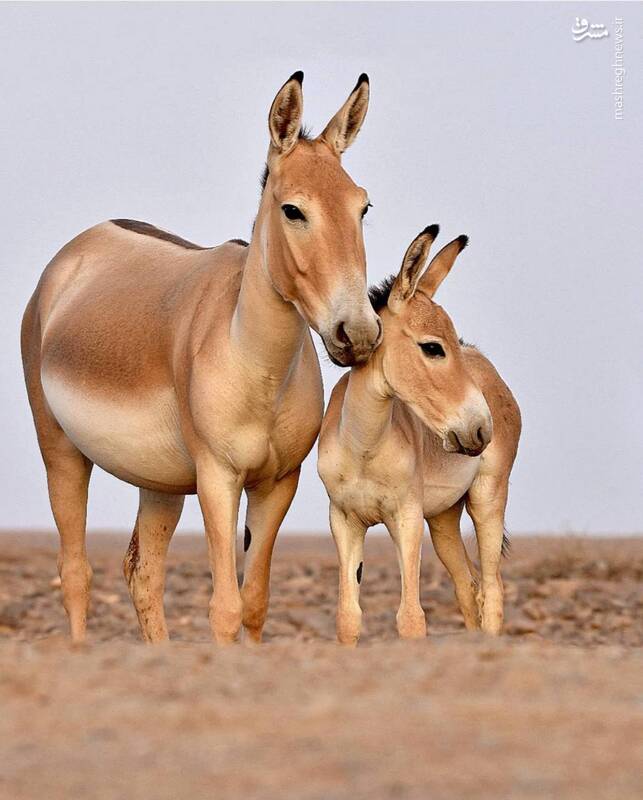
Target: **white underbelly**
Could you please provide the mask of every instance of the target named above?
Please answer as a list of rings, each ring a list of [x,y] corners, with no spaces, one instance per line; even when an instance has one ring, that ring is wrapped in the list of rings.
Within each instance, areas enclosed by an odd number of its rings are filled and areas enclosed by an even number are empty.
[[[43,373],[41,377],[44,393],[51,411],[69,438],[84,455],[106,471],[131,482],[156,483],[179,487],[193,485],[195,481],[195,467],[186,449],[181,435],[176,401],[172,390],[162,390],[143,398],[106,398],[67,382],[60,376]]]
[[[457,454],[446,454],[441,460],[439,469],[429,470],[425,476],[423,509],[425,518],[429,518],[446,510],[455,504],[466,492],[470,487],[478,472],[480,465],[480,458],[464,456]]]

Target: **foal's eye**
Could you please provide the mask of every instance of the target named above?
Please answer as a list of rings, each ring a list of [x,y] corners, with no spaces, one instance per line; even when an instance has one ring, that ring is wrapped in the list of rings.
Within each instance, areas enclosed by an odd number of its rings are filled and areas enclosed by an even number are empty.
[[[282,204],[282,210],[287,218],[292,221],[299,220],[304,222],[306,218],[299,208],[291,204]]]
[[[445,352],[441,344],[437,342],[426,342],[424,343],[420,343],[420,346],[423,352],[427,357],[434,358],[445,358]]]
[[[362,218],[364,218],[368,212],[368,209],[374,206],[369,202],[363,209],[361,214]]]

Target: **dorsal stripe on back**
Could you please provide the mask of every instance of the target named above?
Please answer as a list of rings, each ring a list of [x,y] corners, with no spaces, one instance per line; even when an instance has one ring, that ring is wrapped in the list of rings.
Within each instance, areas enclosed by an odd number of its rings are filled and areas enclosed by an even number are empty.
[[[207,250],[212,248],[201,246],[184,239],[176,235],[158,228],[148,223],[140,221],[127,219],[111,219],[112,223],[122,228],[139,234],[148,236],[172,243],[187,249],[198,250]]]

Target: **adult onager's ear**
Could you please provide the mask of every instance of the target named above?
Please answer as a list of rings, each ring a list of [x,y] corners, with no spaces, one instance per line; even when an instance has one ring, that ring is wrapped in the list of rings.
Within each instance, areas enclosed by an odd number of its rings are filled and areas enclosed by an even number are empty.
[[[468,237],[465,235],[460,235],[440,250],[431,261],[428,268],[421,277],[417,287],[421,291],[429,297],[432,298],[444,279],[450,271],[458,255],[468,245]]]
[[[303,104],[303,94],[302,90],[303,72],[299,71],[293,74],[278,92],[272,104],[269,114],[269,128],[272,145],[280,154],[285,155],[294,147],[298,140],[302,124]]]
[[[364,121],[368,107],[370,90],[369,79],[366,74],[361,74],[357,83],[347,100],[338,112],[330,121],[320,136],[335,152],[339,157],[353,143]]]
[[[400,271],[389,294],[388,306],[394,313],[408,300],[412,297],[415,292],[419,279],[428,257],[431,245],[439,233],[439,227],[436,223],[424,229],[412,242],[405,253]]]

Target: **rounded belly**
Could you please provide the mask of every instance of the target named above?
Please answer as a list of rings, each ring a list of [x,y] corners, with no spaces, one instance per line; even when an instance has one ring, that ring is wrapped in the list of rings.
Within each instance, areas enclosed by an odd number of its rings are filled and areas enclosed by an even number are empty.
[[[71,441],[91,461],[117,477],[139,486],[190,491],[196,482],[196,470],[183,441],[180,430],[178,410],[173,392],[167,388],[143,397],[109,397],[73,384],[61,376],[42,373],[43,390],[51,411]]]

